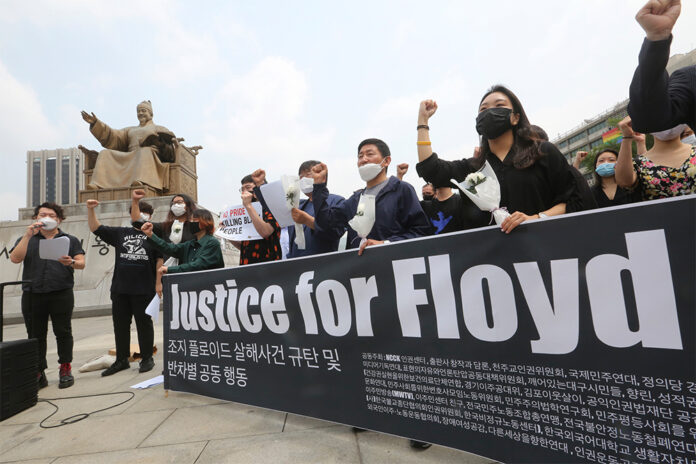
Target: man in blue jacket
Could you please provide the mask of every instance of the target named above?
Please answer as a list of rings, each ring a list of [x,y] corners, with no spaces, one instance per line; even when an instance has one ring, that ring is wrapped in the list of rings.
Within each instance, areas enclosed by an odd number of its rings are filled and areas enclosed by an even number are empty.
[[[298,173],[300,180],[300,187],[302,191],[308,198],[300,201],[299,208],[293,208],[292,217],[295,222],[303,225],[305,244],[305,249],[299,249],[295,241],[296,236],[295,227],[288,227],[290,250],[288,254],[288,258],[307,256],[337,251],[340,239],[345,232],[345,225],[337,225],[327,228],[322,227],[315,220],[315,209],[313,201],[313,188],[314,180],[311,174],[313,167],[322,163],[313,159],[302,163],[299,168]],[[346,200],[343,197],[333,194],[328,194],[326,201],[329,209]]]
[[[419,203],[416,193],[411,185],[393,176],[388,178],[387,169],[391,161],[390,152],[386,143],[378,139],[366,139],[358,145],[358,167],[361,177],[366,183],[365,188],[354,192],[352,196],[331,206],[328,201],[329,193],[326,184],[328,169],[326,165],[322,163],[311,168],[314,179],[313,198],[315,214],[315,221],[321,228],[340,227],[347,227],[350,220],[355,216],[361,194],[375,195],[375,223],[363,244],[354,229],[348,227],[347,248],[359,248],[359,256],[363,253],[365,247],[424,236],[429,234],[431,226]]]

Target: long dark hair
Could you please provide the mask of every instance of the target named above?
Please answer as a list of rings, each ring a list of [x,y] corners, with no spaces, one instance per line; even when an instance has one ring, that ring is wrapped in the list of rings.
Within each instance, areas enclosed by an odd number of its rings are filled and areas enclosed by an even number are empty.
[[[595,184],[602,188],[603,182],[603,178],[596,172],[597,164],[599,157],[603,154],[608,152],[614,154],[618,161],[619,153],[613,149],[603,149],[598,152],[595,158],[594,164],[593,175],[595,180]]]
[[[186,206],[185,221],[189,221],[196,207],[195,203],[191,197],[185,194],[176,194],[171,197],[170,203],[170,207],[166,218],[162,225],[163,232],[165,236],[169,236],[171,232],[171,227],[175,219],[179,219],[171,212],[171,207],[173,203],[174,198],[179,197],[183,198]]]
[[[524,169],[533,165],[536,160],[543,156],[541,149],[542,139],[533,129],[521,103],[517,96],[509,89],[501,85],[495,85],[489,89],[481,99],[480,105],[486,97],[493,93],[498,92],[502,93],[508,97],[513,107],[513,113],[519,115],[519,119],[518,124],[512,127],[514,139],[513,145],[511,149],[514,153],[512,161],[515,168],[520,169]],[[478,170],[482,167],[488,154],[491,153],[487,137],[482,136],[481,141],[481,155],[473,160],[474,165]]]

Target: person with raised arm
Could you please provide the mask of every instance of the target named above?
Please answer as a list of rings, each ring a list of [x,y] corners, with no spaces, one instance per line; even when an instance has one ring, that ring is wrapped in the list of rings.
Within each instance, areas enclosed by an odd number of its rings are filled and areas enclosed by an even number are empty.
[[[153,232],[153,223],[147,222],[141,227],[141,231],[148,237],[148,241],[162,253],[175,257],[179,260],[179,264],[174,266],[161,265],[157,271],[159,275],[196,271],[223,268],[224,264],[220,243],[213,235],[215,230],[215,223],[211,212],[204,209],[197,209],[192,213],[191,225],[196,239],[177,244],[167,242]]]
[[[315,211],[315,220],[323,227],[348,227],[347,248],[359,248],[358,254],[362,255],[366,247],[429,235],[431,226],[420,205],[414,189],[409,183],[399,180],[396,176],[388,177],[387,170],[391,160],[389,148],[382,140],[371,138],[362,141],[358,147],[357,165],[361,179],[365,182],[365,187],[354,192],[352,196],[331,206],[328,201],[329,192],[327,185],[328,167],[323,163],[314,166],[311,171],[314,178],[313,200]],[[374,195],[375,213],[374,224],[364,240],[360,240],[358,233],[348,224],[356,215],[362,195]]]
[[[659,132],[653,132],[654,144],[651,149],[633,159],[631,143],[636,137],[630,116],[626,116],[619,124],[623,137],[615,170],[616,183],[623,188],[639,190],[643,200],[651,200],[691,194],[696,190],[696,147],[682,142],[680,137],[686,126],[684,124]]]
[[[646,34],[639,56],[639,62],[630,86],[630,101],[628,107],[628,113],[631,118],[633,130],[645,133],[659,132],[673,128],[681,124],[686,124],[693,128],[696,127],[696,65],[689,66],[676,70],[669,76],[666,70],[672,38],[672,31],[681,11],[681,0],[650,0],[636,13],[636,19]]]
[[[436,185],[441,185],[452,179],[462,182],[470,173],[478,171],[488,161],[500,184],[500,208],[506,208],[510,214],[501,224],[501,230],[507,234],[526,221],[562,214],[566,213],[566,204],[577,188],[570,166],[557,148],[552,144],[541,139],[532,128],[520,101],[513,92],[503,86],[497,85],[488,90],[480,101],[476,123],[476,130],[481,136],[480,153],[477,157],[451,161],[443,160],[432,150],[428,122],[437,110],[437,103],[432,100],[422,101],[419,108],[417,131],[418,164],[417,169],[422,178]]]
[[[153,352],[154,338],[154,329],[152,319],[145,311],[157,291],[161,296],[161,288],[156,288],[157,269],[164,263],[161,254],[148,240],[143,232],[133,227],[114,227],[101,224],[96,215],[96,208],[99,204],[98,200],[91,199],[86,202],[88,216],[88,225],[91,232],[115,249],[115,261],[110,294],[112,302],[112,317],[116,350],[116,361],[100,374],[107,377],[129,368],[131,324],[131,320],[135,318],[140,353],[142,357],[139,366],[139,373],[149,372],[154,366]],[[152,206],[141,200],[138,208],[145,214],[152,215]]]

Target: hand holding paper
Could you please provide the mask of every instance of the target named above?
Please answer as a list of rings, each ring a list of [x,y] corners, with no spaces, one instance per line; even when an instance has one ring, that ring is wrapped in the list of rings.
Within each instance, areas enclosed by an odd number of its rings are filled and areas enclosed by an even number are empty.
[[[39,257],[42,259],[59,261],[64,257],[69,255],[70,240],[66,235],[51,239],[44,239],[39,242]]]

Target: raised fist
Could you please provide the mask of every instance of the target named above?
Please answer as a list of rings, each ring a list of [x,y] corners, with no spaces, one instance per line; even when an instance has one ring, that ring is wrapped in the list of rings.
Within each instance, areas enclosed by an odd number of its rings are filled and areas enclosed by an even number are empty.
[[[409,168],[409,164],[407,163],[402,163],[398,165],[397,166],[397,176],[399,180],[403,180],[403,178],[407,172]]]
[[[132,199],[138,201],[142,199],[146,196],[146,192],[142,189],[134,189],[132,193]]]
[[[328,174],[328,169],[327,165],[323,163],[320,163],[312,167],[311,175],[314,179],[314,184],[319,184],[326,183],[327,178]]]
[[[265,171],[262,169],[258,169],[252,173],[251,176],[253,181],[257,187],[259,187],[265,183],[266,175]]]
[[[433,115],[436,111],[438,107],[436,102],[433,100],[425,100],[421,102],[419,107],[418,122],[420,124],[427,124],[428,121]]]
[[[624,137],[632,137],[634,136],[634,132],[632,126],[632,121],[630,117],[631,116],[626,116],[625,118],[620,121],[618,125]]]
[[[670,37],[672,30],[681,11],[681,0],[650,0],[640,9],[636,15],[636,20],[645,31],[647,39],[653,41],[664,40]]]
[[[88,201],[87,199],[86,205],[88,209],[93,209],[97,206],[99,205],[99,201],[94,199],[89,199]]]
[[[140,229],[147,237],[151,237],[153,233],[153,224],[149,222],[146,222],[146,223],[142,225]]]

